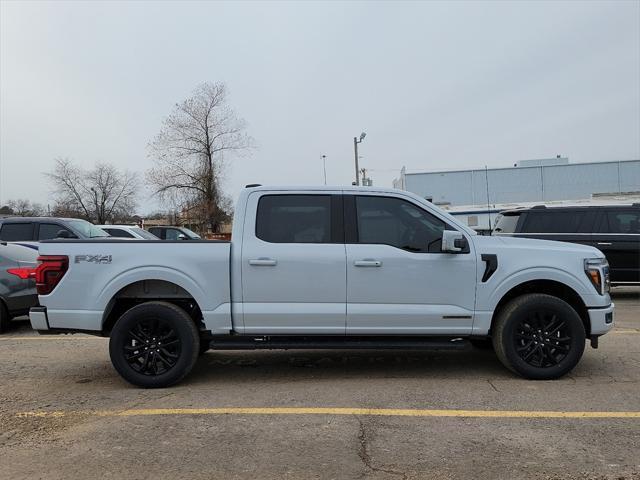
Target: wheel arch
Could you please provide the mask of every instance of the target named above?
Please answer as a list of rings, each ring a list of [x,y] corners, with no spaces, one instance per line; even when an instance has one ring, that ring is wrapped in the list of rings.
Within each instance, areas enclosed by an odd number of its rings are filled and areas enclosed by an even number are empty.
[[[145,275],[141,279],[129,278],[129,282],[118,282],[118,289],[114,292],[116,286],[111,285],[110,293],[101,295],[101,304],[104,304],[102,323],[102,333],[108,335],[118,318],[126,311],[136,305],[147,302],[157,300],[173,303],[186,311],[194,321],[199,328],[202,324],[202,312],[204,298],[194,295],[193,285],[175,278],[174,274],[170,280],[165,275]]]
[[[514,286],[504,293],[497,303],[493,311],[489,333],[493,330],[495,322],[502,308],[512,300],[525,294],[534,293],[546,294],[561,299],[570,305],[579,315],[583,323],[587,337],[589,337],[591,330],[590,319],[586,305],[580,294],[575,289],[563,282],[557,280],[545,279],[534,279],[525,281]]]

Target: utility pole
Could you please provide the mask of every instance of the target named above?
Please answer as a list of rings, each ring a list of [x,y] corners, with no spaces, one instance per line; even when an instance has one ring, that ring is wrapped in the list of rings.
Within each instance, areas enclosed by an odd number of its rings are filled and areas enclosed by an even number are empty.
[[[358,160],[359,160],[358,153],[358,144],[362,142],[367,134],[364,132],[362,132],[359,138],[358,140],[358,137],[354,137],[354,148],[355,162],[355,166],[356,180],[355,185],[358,186],[360,185],[359,169]]]
[[[324,185],[327,185],[326,167],[326,158],[327,156],[323,154],[321,157],[323,161],[324,179]]]

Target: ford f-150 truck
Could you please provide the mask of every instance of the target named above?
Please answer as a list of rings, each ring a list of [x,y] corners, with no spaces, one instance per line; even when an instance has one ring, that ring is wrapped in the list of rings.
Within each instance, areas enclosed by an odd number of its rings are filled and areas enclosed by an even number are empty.
[[[500,361],[513,372],[530,379],[553,379],[568,373],[582,356],[587,338],[595,348],[599,337],[612,329],[614,306],[610,300],[608,263],[601,252],[593,247],[541,240],[481,236],[424,199],[404,191],[366,187],[318,187],[306,188],[249,186],[239,195],[231,242],[196,240],[187,243],[178,241],[56,240],[42,242],[35,277],[41,305],[30,310],[31,327],[42,333],[84,332],[110,337],[109,350],[114,368],[130,383],[144,387],[165,387],[180,381],[190,372],[200,354],[208,349],[395,348],[465,348],[468,343],[492,345]]]

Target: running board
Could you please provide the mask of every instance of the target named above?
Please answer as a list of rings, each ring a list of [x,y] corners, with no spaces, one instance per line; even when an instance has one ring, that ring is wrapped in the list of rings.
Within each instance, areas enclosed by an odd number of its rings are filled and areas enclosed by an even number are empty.
[[[210,349],[215,350],[293,349],[400,349],[431,350],[461,350],[467,348],[469,341],[461,337],[413,336],[260,336],[234,335],[233,336],[215,337],[210,340]]]

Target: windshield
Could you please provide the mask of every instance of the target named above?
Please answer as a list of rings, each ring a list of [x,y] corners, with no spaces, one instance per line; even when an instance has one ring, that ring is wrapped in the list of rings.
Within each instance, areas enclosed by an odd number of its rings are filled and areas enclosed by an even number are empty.
[[[181,227],[181,231],[188,237],[192,239],[200,239],[201,237],[199,235],[185,227]]]
[[[87,221],[79,219],[75,219],[73,220],[69,220],[68,223],[72,228],[84,238],[107,237],[110,235],[100,228],[94,225]]]
[[[149,240],[159,240],[159,238],[153,234],[141,228],[135,227],[131,227],[131,231],[143,238]]]
[[[497,216],[495,223],[495,227],[493,231],[497,233],[515,233],[517,224],[520,217],[520,213],[512,213],[510,214],[501,214]]]

